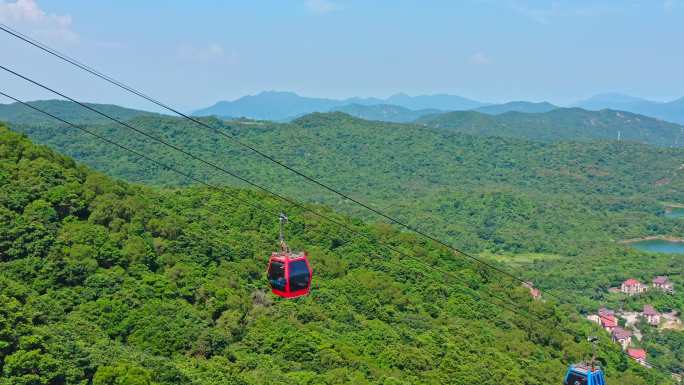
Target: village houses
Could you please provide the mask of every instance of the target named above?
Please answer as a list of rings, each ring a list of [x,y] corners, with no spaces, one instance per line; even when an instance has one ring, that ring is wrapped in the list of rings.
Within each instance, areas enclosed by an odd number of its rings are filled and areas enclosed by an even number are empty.
[[[600,308],[598,313],[599,323],[603,329],[610,333],[618,326],[618,321],[615,315],[614,311],[604,308]]]
[[[646,360],[647,354],[644,349],[636,348],[630,348],[633,332],[620,327],[616,313],[612,310],[602,307],[598,310],[598,314],[589,314],[586,318],[590,321],[600,325],[605,330],[610,333],[613,342],[620,344],[621,348],[633,359],[643,366],[649,366]],[[611,292],[620,292],[632,296],[641,294],[649,290],[649,286],[640,282],[637,279],[631,278],[626,280],[617,288],[610,288]],[[644,304],[641,315],[650,326],[659,326],[664,316],[668,323],[670,315],[666,314],[660,314],[651,304]],[[652,279],[652,285],[653,289],[669,293],[673,293],[673,284],[669,280],[667,276],[657,276]],[[531,281],[524,286],[529,288],[534,297],[533,287]],[[640,338],[639,335],[637,330],[637,337]]]

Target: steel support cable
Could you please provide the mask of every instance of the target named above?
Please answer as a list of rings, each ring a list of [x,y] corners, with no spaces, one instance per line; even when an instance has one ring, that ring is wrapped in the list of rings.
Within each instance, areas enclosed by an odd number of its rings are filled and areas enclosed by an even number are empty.
[[[282,162],[254,147],[241,141],[237,138],[173,108],[135,89],[76,60],[5,25],[0,22],[0,29],[13,36],[100,78],[140,97],[156,105],[174,113],[197,124],[214,131],[223,136],[234,141],[239,145],[282,167],[306,180],[319,186],[374,213],[406,229],[443,246],[458,254],[466,257],[495,271],[507,276],[521,283],[527,283],[525,280],[480,258],[463,251],[450,244],[415,227],[407,224],[322,182]],[[553,293],[547,288],[536,287],[541,292],[555,298],[560,302],[571,304],[560,296]],[[42,87],[37,83],[4,67],[1,68]],[[240,176],[231,175],[261,190],[262,188],[242,179]],[[92,109],[85,105],[67,97],[62,96],[86,108]],[[200,160],[203,164],[207,162]]]
[[[118,87],[134,94],[156,105],[174,113],[199,125],[214,131],[220,135],[234,141],[239,145],[252,151],[259,155],[324,188],[389,220],[394,223],[444,246],[455,252],[522,283],[528,283],[516,275],[461,250],[415,228],[395,219],[384,213],[337,190],[318,181],[313,178],[298,171],[252,146],[239,140],[239,139],[188,115],[142,92],[75,59],[8,26],[0,22],[0,30],[41,50],[81,69]],[[539,286],[537,288],[542,293],[550,296],[561,302],[572,304],[553,292],[548,288]]]
[[[326,216],[295,201],[281,194],[274,192],[231,171],[204,159],[194,154],[136,127],[77,100],[26,76],[21,74],[0,64],[1,69],[34,85],[55,94],[108,119],[133,131],[170,148],[206,165],[235,178],[268,194],[272,195],[294,206],[311,213],[318,217],[354,233],[358,233],[353,228],[344,223]]]
[[[16,98],[6,93],[0,91],[0,95],[4,96],[29,108],[53,118],[63,123],[87,133],[97,138],[117,147],[149,161],[160,167],[176,173],[184,177],[206,186],[212,189],[226,194],[232,198],[249,205],[256,209],[265,211],[275,216],[280,214],[262,206],[240,198],[226,189],[209,183],[190,175],[128,147],[111,140],[104,136],[68,121],[48,112]],[[405,258],[417,262],[435,272],[454,278],[453,273],[441,269],[435,266],[427,264],[419,258],[407,254],[397,248],[374,239],[366,234],[360,232],[348,226],[346,230],[352,232],[355,236],[342,244],[348,243],[357,237],[365,237],[371,242],[376,243],[380,246],[397,253]],[[504,304],[498,304],[488,301],[480,296],[476,290],[464,283],[460,287],[470,290],[477,300],[481,300],[495,306],[501,307],[521,317],[528,318],[534,313],[529,312],[524,314],[512,307],[505,305],[510,303],[503,297],[495,295],[489,292],[485,294],[491,297],[503,302]],[[329,221],[334,221],[328,217],[310,210],[300,205],[299,208],[317,215],[322,219]],[[390,261],[385,262],[401,267],[403,265]],[[535,318],[538,322],[545,320],[534,314]],[[298,221],[292,221],[294,224]]]
[[[211,130],[264,158],[280,166],[314,184],[372,212],[377,215],[395,224],[443,246],[458,254],[470,259],[519,282],[526,284],[525,280],[495,265],[468,253],[448,243],[417,228],[395,218],[365,203],[342,192],[337,189],[314,178],[286,164],[281,161],[232,135],[226,133],[174,108],[127,85],[86,65],[81,62],[66,55],[1,23],[0,30],[1,30],[15,37],[71,64],[118,87],[134,94],[156,105],[174,113],[194,123]],[[547,289],[546,294],[561,299],[557,295],[550,293]]]
[[[302,209],[358,235],[364,236],[372,242],[376,242],[380,245],[390,249],[409,259],[413,260],[438,273],[453,277],[451,273],[425,263],[419,258],[410,256],[392,246],[380,243],[364,234],[357,231],[345,224],[330,218],[308,208],[297,202],[273,192],[234,173],[204,160],[176,146],[162,140],[89,106],[8,68],[0,65],[0,68],[35,85],[58,95],[104,117],[184,154],[203,163],[211,166],[263,191],[295,206]],[[226,189],[208,183],[149,157],[139,152],[110,140],[103,136],[69,122],[54,115],[2,92],[0,94],[23,105],[53,118],[63,123],[83,131],[100,139],[152,162],[158,166],[177,173],[182,176],[218,191],[227,192]],[[501,307],[519,316],[530,319],[549,330],[558,331],[555,327],[542,323],[548,320],[530,312],[526,315],[515,309],[502,304],[496,304],[486,301],[491,305]],[[486,292],[490,297],[495,298],[503,302],[508,303],[505,298]],[[462,285],[477,296],[479,300],[484,300],[475,290],[466,285]],[[265,209],[243,199],[237,199],[257,209]],[[568,329],[560,329],[567,334],[575,336],[575,331]],[[654,364],[648,364],[655,368]],[[274,211],[270,213],[277,215]],[[234,194],[229,194],[234,198]],[[534,318],[529,317],[534,314]]]
[[[401,222],[378,210],[312,178],[298,171],[252,146],[239,140],[239,139],[205,123],[176,109],[152,97],[147,95],[128,85],[54,49],[0,22],[0,30],[1,30],[43,51],[79,68],[116,86],[140,97],[156,105],[174,113],[196,124],[216,132],[220,135],[234,141],[239,145],[281,166],[315,184],[373,212],[407,229],[442,245],[455,252],[524,284],[528,282],[518,276],[459,249],[437,238]],[[537,289],[544,294],[554,298],[560,302],[571,303],[549,290],[549,288],[538,286]]]

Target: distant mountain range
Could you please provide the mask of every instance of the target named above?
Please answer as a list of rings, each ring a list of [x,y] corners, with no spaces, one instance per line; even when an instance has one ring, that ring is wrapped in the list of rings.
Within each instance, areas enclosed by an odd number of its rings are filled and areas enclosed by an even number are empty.
[[[311,112],[328,111],[333,108],[346,103],[331,99],[303,97],[291,92],[282,92],[268,91],[253,95],[244,96],[234,101],[221,101],[210,107],[192,112],[194,115],[201,116],[215,115],[221,117],[245,117],[254,119],[280,121],[292,119]]]
[[[475,111],[456,111],[429,115],[419,118],[416,123],[435,129],[448,132],[463,133],[481,136],[495,136],[517,138],[548,142],[565,141],[617,140],[644,143],[667,147],[673,146],[680,147],[684,146],[684,126],[649,117],[628,112],[603,109],[599,111],[591,111],[578,108],[557,108],[546,112],[535,113],[508,112],[496,115],[490,115]]]
[[[473,100],[456,95],[442,94],[411,96],[404,93],[399,93],[389,97],[382,102],[385,104],[392,104],[414,110],[425,109],[435,109],[447,111],[458,110],[468,110],[480,107],[489,104],[482,102]]]
[[[374,121],[409,122],[440,132],[459,133],[481,136],[514,138],[546,142],[572,141],[617,140],[644,143],[665,147],[684,147],[684,126],[662,120],[628,112],[609,110],[592,111],[579,108],[563,108],[547,103],[513,102],[505,104],[481,107],[477,110],[444,112],[436,109],[413,110],[395,105],[373,105],[349,104],[334,108],[330,113],[314,113],[292,120],[293,125],[312,119],[320,123],[323,118],[335,120],[335,124],[358,118]],[[106,119],[73,103],[59,100],[29,102],[36,106],[77,124],[112,125]],[[16,103],[4,105],[0,104],[0,120],[16,125],[38,127],[55,126],[55,121]],[[148,117],[153,121],[165,121],[169,116],[111,105],[90,104],[94,107],[122,120],[138,119]]]
[[[612,109],[631,112],[653,117],[677,123],[684,124],[684,97],[670,102],[657,102],[622,94],[610,93],[597,95],[585,100],[578,102],[575,106],[590,110]]]
[[[401,92],[386,98],[365,98],[355,97],[344,99],[336,99],[304,97],[291,92],[267,91],[254,95],[245,96],[232,101],[221,101],[210,107],[195,111],[194,115],[201,116],[213,115],[224,118],[243,117],[254,119],[278,121],[288,121],[313,112],[322,112],[341,111],[364,119],[394,122],[410,122],[426,114],[440,112],[472,110],[491,115],[503,114],[509,112],[540,113],[549,112],[560,107],[547,102],[514,101],[500,104],[485,103],[455,95],[442,94],[411,96]],[[598,95],[579,102],[572,106],[595,111],[607,109],[631,112],[677,123],[684,124],[684,98],[669,102],[656,102],[621,94],[608,93]]]
[[[254,119],[280,121],[286,121],[313,112],[324,112],[340,110],[357,111],[372,115],[383,114],[376,111],[361,108],[365,106],[384,106],[379,109],[387,109],[391,104],[402,116],[407,110],[420,110],[424,109],[448,111],[457,110],[467,110],[484,106],[488,104],[457,96],[444,94],[412,96],[402,93],[393,95],[386,99],[374,98],[363,98],[333,99],[304,97],[291,92],[266,91],[255,95],[244,96],[233,101],[221,101],[210,107],[194,111],[193,114],[199,116],[215,115],[221,117],[246,117]],[[399,119],[393,114],[388,114],[392,117],[390,121],[407,121]]]

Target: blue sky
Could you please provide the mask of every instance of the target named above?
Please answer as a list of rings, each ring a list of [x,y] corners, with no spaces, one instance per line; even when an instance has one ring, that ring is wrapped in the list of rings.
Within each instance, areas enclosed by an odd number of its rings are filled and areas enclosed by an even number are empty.
[[[684,0],[559,1],[507,0],[418,1],[316,0],[276,0],[264,1],[0,0],[0,20],[164,101],[188,110],[263,90],[290,90],[308,96],[337,97],[360,96],[386,96],[398,92],[417,94],[445,92],[491,102],[525,99],[566,104],[602,92],[621,92],[658,100],[684,97]],[[1,62],[84,100],[148,108],[147,104],[3,35],[0,35]],[[48,95],[0,73],[1,89],[27,99],[44,98]]]

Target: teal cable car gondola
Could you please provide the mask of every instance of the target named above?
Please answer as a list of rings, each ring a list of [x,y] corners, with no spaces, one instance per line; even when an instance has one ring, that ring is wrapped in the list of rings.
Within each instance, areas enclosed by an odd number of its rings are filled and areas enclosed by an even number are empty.
[[[606,385],[606,384],[603,372],[600,367],[596,367],[590,364],[574,364],[569,367],[564,380],[563,385]]]
[[[595,355],[596,343],[598,342],[598,338],[594,337],[589,337],[588,339],[592,344],[592,357],[590,362],[586,364],[574,364],[570,365],[564,379],[563,385],[606,385],[604,374],[601,368],[595,365]]]

